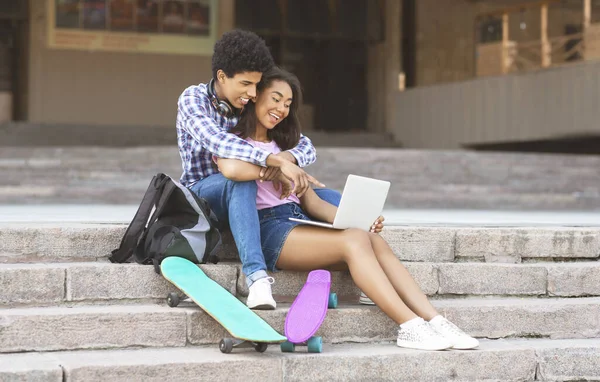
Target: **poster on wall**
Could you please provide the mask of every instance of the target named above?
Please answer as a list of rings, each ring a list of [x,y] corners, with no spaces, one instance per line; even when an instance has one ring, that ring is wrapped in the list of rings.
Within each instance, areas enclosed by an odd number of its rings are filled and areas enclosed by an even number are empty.
[[[48,0],[48,47],[55,49],[70,49],[94,51],[110,51],[200,55],[211,55],[217,32],[218,0]]]

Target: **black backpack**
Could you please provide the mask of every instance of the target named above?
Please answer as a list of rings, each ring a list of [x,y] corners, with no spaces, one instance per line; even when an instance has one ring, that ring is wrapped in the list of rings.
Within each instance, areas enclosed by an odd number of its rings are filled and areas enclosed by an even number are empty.
[[[185,187],[164,174],[160,173],[153,177],[140,205],[121,242],[119,248],[113,250],[109,260],[114,263],[121,263],[128,262],[133,257],[138,264],[153,264],[156,272],[160,274],[160,264],[164,258],[172,256],[183,257],[195,263],[217,263],[219,259],[214,253],[221,241],[217,218],[210,209],[207,201],[199,197]]]

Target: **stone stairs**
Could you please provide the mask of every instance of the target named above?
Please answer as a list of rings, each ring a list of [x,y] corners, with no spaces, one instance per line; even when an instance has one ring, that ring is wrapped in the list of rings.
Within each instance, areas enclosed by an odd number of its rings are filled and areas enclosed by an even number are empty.
[[[441,313],[481,341],[480,349],[468,351],[423,352],[397,348],[394,343],[397,326],[376,307],[357,305],[358,291],[347,272],[333,272],[332,290],[340,295],[340,308],[330,311],[319,333],[325,342],[323,354],[281,353],[278,346],[270,346],[265,355],[242,349],[222,355],[215,344],[227,333],[203,311],[189,302],[170,309],[164,299],[174,288],[149,266],[109,263],[106,256],[117,246],[125,230],[125,224],[45,223],[0,223],[0,381],[133,381],[198,380],[323,381],[474,380],[519,381],[542,380],[600,380],[600,227],[462,227],[390,226],[381,233]],[[277,310],[257,312],[281,333],[288,306],[305,282],[306,272],[276,272],[273,291],[278,301]],[[226,235],[222,263],[200,267],[223,287],[243,300],[247,290],[231,238]]]
[[[349,173],[388,180],[392,183],[386,206],[390,208],[455,208],[537,210],[600,210],[600,156],[499,153],[490,153],[459,151],[430,151],[418,150],[318,147],[318,162],[308,167],[309,172],[329,187],[341,190]],[[181,164],[176,146],[152,147],[118,148],[96,147],[3,147],[0,151],[0,204],[38,204],[43,203],[74,204],[139,204],[152,176],[161,171],[177,179],[181,173]]]
[[[122,350],[70,351],[3,355],[3,362],[0,366],[0,381],[141,381],[148,382],[179,381],[324,381],[446,381],[450,380],[473,381],[534,381],[598,380],[598,354],[600,346],[596,340],[517,340],[482,341],[478,351],[462,351],[426,352],[396,348],[389,344],[344,344],[327,346],[322,354],[291,353],[283,354],[277,349],[268,349],[266,353],[233,353],[226,356],[206,347],[168,348],[151,348]]]

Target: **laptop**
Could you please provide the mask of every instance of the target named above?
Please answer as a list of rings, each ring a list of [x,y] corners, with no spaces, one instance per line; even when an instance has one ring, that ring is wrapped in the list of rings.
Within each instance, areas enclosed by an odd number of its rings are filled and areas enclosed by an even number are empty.
[[[381,216],[390,186],[390,182],[350,174],[347,179],[333,224],[323,222],[290,218],[288,219],[296,222],[328,228],[339,229],[358,228],[368,231],[377,218]]]

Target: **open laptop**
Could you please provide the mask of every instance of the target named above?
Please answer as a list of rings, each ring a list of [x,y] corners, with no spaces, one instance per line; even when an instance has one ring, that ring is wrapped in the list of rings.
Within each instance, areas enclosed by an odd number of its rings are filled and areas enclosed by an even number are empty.
[[[338,229],[357,228],[368,231],[377,218],[381,215],[387,196],[390,186],[390,182],[350,174],[347,179],[333,224],[323,222],[289,218],[289,220],[312,225],[328,228]]]

